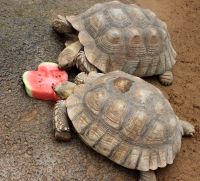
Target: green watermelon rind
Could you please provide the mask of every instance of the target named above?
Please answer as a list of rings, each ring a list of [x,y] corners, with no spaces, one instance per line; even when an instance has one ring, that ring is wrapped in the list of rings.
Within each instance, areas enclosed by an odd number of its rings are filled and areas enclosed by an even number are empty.
[[[56,67],[57,68],[58,68],[58,64],[51,62],[43,62],[39,64],[38,69],[42,66],[45,65],[46,66],[47,65],[51,65]]]
[[[26,92],[31,98],[32,96],[31,85],[29,83],[28,78],[29,74],[28,76],[29,72],[30,71],[27,71],[23,73],[22,79],[24,83]]]

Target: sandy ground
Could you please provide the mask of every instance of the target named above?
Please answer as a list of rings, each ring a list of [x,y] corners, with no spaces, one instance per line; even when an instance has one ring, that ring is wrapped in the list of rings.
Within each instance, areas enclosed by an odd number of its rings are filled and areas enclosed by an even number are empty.
[[[53,32],[50,25],[52,20],[56,14],[78,14],[97,2],[103,2],[103,0],[36,0],[29,1],[24,0],[1,0],[0,5],[0,114],[0,180],[36,181],[39,180],[49,181],[74,180],[101,180],[108,181],[112,180],[119,181],[138,180],[138,172],[122,168],[96,153],[86,146],[82,142],[76,134],[73,135],[73,140],[68,143],[59,143],[54,140],[51,122],[52,116],[53,102],[38,101],[30,98],[25,94],[21,78],[22,73],[26,70],[35,69],[40,62],[47,61],[51,61],[55,62],[59,52],[63,49],[64,43],[64,39]],[[159,181],[200,181],[200,175],[200,84],[200,19],[200,0],[138,0],[139,4],[154,11],[163,20],[167,22],[173,45],[177,52],[177,63],[173,70],[175,78],[173,85],[168,87],[164,87],[159,84],[156,78],[149,78],[147,80],[161,89],[168,97],[177,115],[185,119],[194,124],[197,131],[194,138],[184,138],[181,150],[175,160],[174,164],[162,169],[158,169],[156,172]],[[123,2],[134,2],[129,0]]]

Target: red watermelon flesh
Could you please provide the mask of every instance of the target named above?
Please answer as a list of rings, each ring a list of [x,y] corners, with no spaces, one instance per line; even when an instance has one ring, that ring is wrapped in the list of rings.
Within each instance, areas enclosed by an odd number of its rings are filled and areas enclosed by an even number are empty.
[[[39,65],[37,71],[26,71],[23,75],[23,83],[24,81],[26,91],[28,95],[34,98],[44,100],[50,100],[55,101],[59,99],[59,98],[54,91],[52,87],[53,87],[64,81],[68,80],[68,76],[66,72],[64,71],[59,70],[57,63],[45,62]]]

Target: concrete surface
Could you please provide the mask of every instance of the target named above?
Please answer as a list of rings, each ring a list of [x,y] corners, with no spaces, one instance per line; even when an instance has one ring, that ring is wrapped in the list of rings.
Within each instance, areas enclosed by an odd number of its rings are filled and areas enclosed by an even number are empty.
[[[117,165],[97,154],[85,145],[75,134],[73,140],[68,143],[59,143],[54,140],[51,121],[52,117],[53,102],[38,101],[28,97],[25,93],[21,77],[24,71],[36,69],[39,63],[46,61],[51,61],[55,62],[59,53],[63,48],[64,39],[52,31],[51,26],[51,21],[58,14],[77,14],[99,1],[75,0],[76,1],[64,0],[1,0],[0,5],[0,97],[0,180],[36,181],[39,180],[64,180],[118,180],[116,179],[130,180],[137,177],[134,171],[130,171]]]

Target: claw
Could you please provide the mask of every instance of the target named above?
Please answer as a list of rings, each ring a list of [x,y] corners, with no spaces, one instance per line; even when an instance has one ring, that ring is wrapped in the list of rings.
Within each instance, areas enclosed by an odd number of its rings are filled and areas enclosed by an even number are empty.
[[[190,136],[194,137],[194,133],[189,133],[189,137]]]

